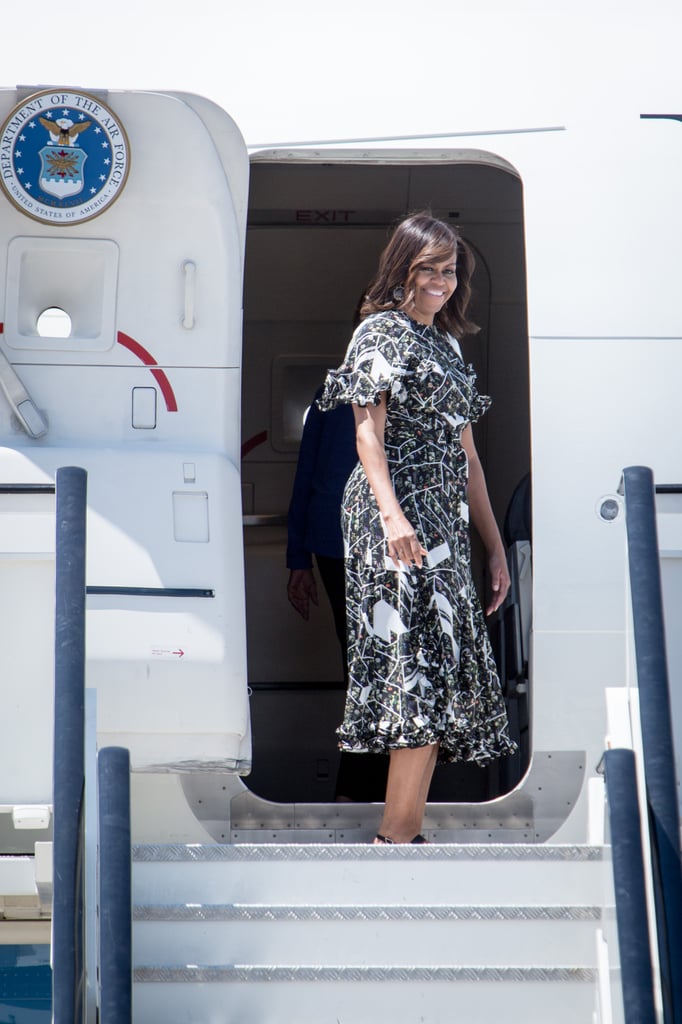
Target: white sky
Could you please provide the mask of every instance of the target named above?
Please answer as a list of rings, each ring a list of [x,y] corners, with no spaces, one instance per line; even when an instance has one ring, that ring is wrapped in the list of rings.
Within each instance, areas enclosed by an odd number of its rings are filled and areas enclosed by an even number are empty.
[[[29,5],[3,0],[1,19],[3,45],[0,60],[0,86],[33,85],[189,91],[202,94],[225,108],[236,121],[249,144],[291,140],[528,127],[566,123],[576,110],[596,113],[630,96],[640,112],[682,112],[682,76],[678,70],[682,4],[677,0],[431,0],[380,2],[373,0],[343,0],[334,6],[323,0],[125,0],[98,4],[90,0],[35,0]]]

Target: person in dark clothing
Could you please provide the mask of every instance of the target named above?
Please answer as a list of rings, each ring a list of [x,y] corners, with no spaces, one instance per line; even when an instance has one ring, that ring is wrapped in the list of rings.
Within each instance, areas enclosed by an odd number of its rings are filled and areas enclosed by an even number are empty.
[[[346,630],[345,617],[343,546],[340,522],[341,498],[347,479],[357,462],[353,414],[350,407],[340,407],[330,413],[322,413],[316,403],[322,389],[319,389],[308,411],[301,440],[297,468],[288,515],[287,567],[290,571],[287,589],[289,601],[305,620],[309,620],[311,602],[317,606],[319,601],[313,566],[313,555],[332,608],[337,636],[343,652],[345,673]]]
[[[354,419],[351,407],[346,405],[324,413],[318,407],[319,389],[308,411],[304,427],[288,516],[287,566],[290,570],[287,586],[288,600],[305,621],[310,621],[311,604],[318,606],[319,600],[313,557],[330,604],[341,651],[344,680],[347,686],[347,657],[344,550],[340,519],[341,500],[347,479],[357,462]],[[380,755],[352,756],[342,753],[336,787],[336,800],[368,801],[383,800],[389,759]]]

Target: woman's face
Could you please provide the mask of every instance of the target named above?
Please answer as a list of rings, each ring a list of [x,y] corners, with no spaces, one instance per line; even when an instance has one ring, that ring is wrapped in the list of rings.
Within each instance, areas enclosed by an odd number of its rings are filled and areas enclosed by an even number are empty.
[[[456,258],[454,252],[452,257],[444,260],[427,260],[419,263],[415,273],[414,282],[414,296],[411,307],[408,311],[413,318],[424,324],[433,324],[434,317],[451,297],[457,287]]]

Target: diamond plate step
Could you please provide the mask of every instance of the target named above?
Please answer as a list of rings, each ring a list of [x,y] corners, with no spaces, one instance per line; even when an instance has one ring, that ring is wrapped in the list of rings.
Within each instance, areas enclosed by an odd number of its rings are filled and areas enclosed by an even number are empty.
[[[176,1024],[193,1021],[211,1024],[407,1024],[536,1024],[592,1024],[595,1001],[595,973],[592,969],[544,968],[509,969],[436,967],[366,968],[337,967],[315,968],[308,966],[281,968],[248,967],[208,968],[198,966],[191,968],[139,968],[135,969],[134,1024]]]
[[[522,966],[549,967],[561,962],[565,967],[593,966],[596,961],[595,928],[602,916],[598,907],[385,906],[289,906],[179,905],[175,906],[139,906],[135,908],[135,964],[153,963],[155,959],[177,964],[264,964],[296,966],[302,963],[321,967],[329,964],[391,966],[442,964],[500,967]]]
[[[269,904],[392,905],[397,903],[430,905],[549,905],[554,904],[601,905],[603,868],[601,848],[585,846],[493,845],[372,846],[368,845],[215,845],[135,846],[133,852],[133,900],[135,904],[212,904],[217,902]]]

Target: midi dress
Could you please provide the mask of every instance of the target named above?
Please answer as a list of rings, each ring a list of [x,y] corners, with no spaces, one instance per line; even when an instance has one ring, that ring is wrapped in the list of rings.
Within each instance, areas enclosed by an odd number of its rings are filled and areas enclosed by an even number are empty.
[[[488,410],[490,399],[478,394],[474,369],[464,364],[457,341],[436,327],[424,325],[398,310],[369,315],[356,329],[341,367],[328,373],[319,405],[325,411],[343,403],[376,404],[386,391],[385,451],[396,498],[427,554],[422,567],[397,565],[388,556],[386,531],[373,493],[360,462],[350,475],[344,492],[341,513],[345,552],[348,653],[348,687],[343,722],[337,731],[341,750],[374,753],[439,744],[438,762],[465,761],[484,765],[517,749],[510,736],[505,704],[481,606],[472,580],[467,498],[468,460],[460,439],[464,428]]]

